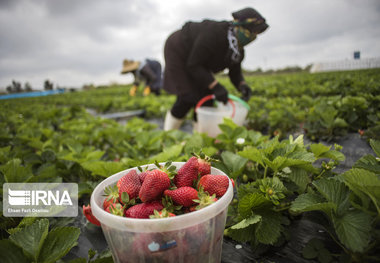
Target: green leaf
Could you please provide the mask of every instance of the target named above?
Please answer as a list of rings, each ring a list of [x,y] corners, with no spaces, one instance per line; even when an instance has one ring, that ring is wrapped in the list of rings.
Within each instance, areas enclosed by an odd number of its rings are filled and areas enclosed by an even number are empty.
[[[374,204],[377,210],[380,215],[380,178],[373,173],[369,171],[361,169],[354,168],[346,172],[341,175],[343,177],[344,181],[350,189],[360,197],[364,194],[370,198]]]
[[[13,234],[21,230],[26,226],[30,225],[35,222],[37,218],[35,217],[24,217],[17,226],[17,227],[9,229],[6,231],[10,234]]]
[[[292,168],[291,171],[291,173],[286,176],[298,186],[298,190],[297,191],[299,194],[303,193],[306,189],[307,185],[311,182],[311,180],[308,175],[307,171],[306,171],[303,169],[296,168]]]
[[[27,263],[31,261],[29,259],[24,256],[23,252],[21,248],[17,246],[9,240],[7,239],[2,239],[4,240],[0,240],[0,247],[1,261],[4,263]]]
[[[361,211],[349,211],[341,217],[337,217],[333,216],[333,222],[335,229],[340,241],[348,248],[354,252],[364,252],[368,245],[370,240],[371,222],[371,217],[365,213]]]
[[[42,152],[41,157],[44,162],[52,162],[56,159],[56,155],[55,155],[54,151],[53,151],[49,149]]]
[[[39,139],[41,138],[30,138],[29,142],[28,143],[29,146],[36,149],[41,150],[43,147],[43,142]]]
[[[223,161],[225,165],[229,170],[230,171],[229,176],[233,178],[234,179],[241,173],[245,166],[248,160],[234,153],[228,151],[224,151],[221,155]]]
[[[262,219],[259,224],[255,234],[257,239],[260,243],[271,245],[272,245],[277,242],[278,239],[281,235],[282,230],[283,232],[283,228],[281,224],[282,222],[282,217],[281,213],[278,213],[270,210],[266,210],[261,213]]]
[[[316,159],[313,153],[306,151],[302,150],[298,150],[294,152],[287,155],[287,159],[288,158],[291,160],[300,160],[305,162],[306,163],[313,163]]]
[[[62,177],[56,175],[59,175],[59,172],[55,164],[49,163],[44,163],[46,164],[41,165],[35,173],[35,176],[31,178],[28,182],[62,182]]]
[[[23,249],[24,253],[31,259],[37,261],[43,244],[48,234],[49,223],[48,219],[41,219],[17,232],[11,235],[9,238],[12,242],[18,246]]]
[[[365,169],[372,172],[373,172],[377,174],[380,174],[380,164],[376,158],[372,155],[366,155],[362,157],[354,164],[354,166],[352,167]]]
[[[310,147],[311,151],[312,151],[316,158],[318,158],[322,155],[330,150],[331,146],[326,146],[320,143],[316,144],[311,144]]]
[[[115,162],[95,161],[88,161],[80,164],[85,169],[91,171],[93,175],[98,175],[103,177],[107,177],[121,171],[126,168],[124,164],[120,162]]]
[[[327,201],[320,196],[320,195],[312,193],[307,193],[299,196],[292,202],[291,206],[291,210],[295,212],[317,211],[322,211],[328,215],[328,216],[331,214],[331,210],[335,209],[336,205],[332,203],[326,202]]]
[[[87,161],[91,161],[100,160],[104,154],[106,152],[102,151],[92,151],[86,155],[85,160]]]
[[[345,128],[349,125],[347,123],[344,119],[338,117],[338,118],[335,119],[333,123],[333,127],[336,128]]]
[[[238,210],[240,214],[243,218],[247,218],[251,216],[252,211],[256,210],[254,209],[259,209],[271,202],[262,195],[258,193],[251,193],[253,194],[248,194],[242,197],[240,201],[238,206]]]
[[[380,142],[379,140],[375,140],[371,139],[370,142],[371,147],[378,157],[380,157]]]
[[[272,161],[267,158],[264,158],[264,163],[274,171],[278,172],[277,171],[282,167],[286,167],[285,163],[287,158],[282,156],[278,156]]]
[[[165,162],[169,160],[175,160],[182,152],[183,147],[180,143],[179,145],[174,145],[170,147],[163,149],[164,150],[160,153],[150,158],[151,159],[147,162],[150,163],[151,163],[155,161],[161,162]]]
[[[211,147],[203,147],[202,150],[204,154],[211,157],[212,156],[218,153],[218,149],[214,147],[210,146]]]
[[[39,262],[48,263],[52,263],[63,257],[65,255],[71,250],[71,248],[77,245],[77,241],[79,237],[80,233],[80,229],[73,227],[57,227],[48,233],[39,257]]]
[[[334,211],[337,213],[343,213],[349,206],[349,190],[345,185],[345,184],[339,181],[332,178],[327,179],[323,178],[321,179],[313,182],[313,184],[322,195],[327,201],[334,204]]]
[[[193,152],[199,152],[199,151],[204,145],[204,141],[201,135],[197,133],[193,134],[189,139],[188,138],[184,147],[184,152],[188,154],[190,154]]]
[[[11,146],[6,146],[8,147],[4,147],[0,148],[0,163],[6,163],[8,161],[9,155],[11,148]]]
[[[301,147],[304,147],[304,135],[303,134],[299,135],[293,142],[292,140],[292,143],[297,144]]]
[[[4,165],[0,166],[0,170],[4,175],[6,182],[10,183],[27,182],[33,175],[31,170],[29,167],[25,167],[21,164],[21,160],[19,159],[13,159],[9,161]]]
[[[252,224],[248,226],[249,227],[238,229],[233,229],[229,228],[228,231],[228,236],[239,242],[244,242],[251,241],[255,239],[255,232],[257,224]]]
[[[329,150],[329,151],[324,153],[319,156],[319,158],[327,158],[338,161],[344,161],[345,159],[345,157],[343,153],[339,151],[333,150]]]
[[[260,215],[254,214],[248,218],[244,219],[238,223],[230,227],[233,229],[242,229],[247,227],[253,224],[254,224],[258,223],[261,219],[262,217]]]
[[[264,165],[264,160],[262,152],[258,149],[251,146],[248,146],[244,148],[243,151],[238,152],[239,155],[256,163],[258,163],[262,165]]]

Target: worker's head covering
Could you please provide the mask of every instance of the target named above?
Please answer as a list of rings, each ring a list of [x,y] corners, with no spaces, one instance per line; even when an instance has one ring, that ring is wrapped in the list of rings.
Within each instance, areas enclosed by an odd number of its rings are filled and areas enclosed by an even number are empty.
[[[124,74],[135,71],[136,70],[139,68],[140,62],[138,61],[134,61],[126,59],[123,62],[123,67],[121,73],[122,74]]]
[[[251,8],[245,8],[238,11],[231,13],[234,19],[233,24],[235,26],[236,30],[237,37],[240,45],[245,46],[256,38],[256,35],[261,33],[265,31],[269,27],[266,23],[266,21],[255,9]]]

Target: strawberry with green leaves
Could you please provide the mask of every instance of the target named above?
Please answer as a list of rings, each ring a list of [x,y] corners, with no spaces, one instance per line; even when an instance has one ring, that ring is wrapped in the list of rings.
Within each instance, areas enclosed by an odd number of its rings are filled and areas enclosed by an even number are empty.
[[[106,210],[109,205],[117,203],[119,202],[119,190],[117,186],[115,185],[112,186],[109,186],[105,188],[104,192],[104,196],[106,196],[106,197],[103,203],[103,209]]]
[[[126,199],[130,200],[134,199],[138,197],[141,186],[141,183],[138,175],[136,170],[132,169],[134,170],[131,170],[125,175],[119,179],[116,185],[118,189],[119,197],[120,201],[123,203],[122,197],[123,193],[127,193],[128,194],[128,198]]]
[[[194,153],[192,154],[197,158],[198,162],[198,172],[200,176],[201,176],[212,173],[211,172],[211,161],[217,161],[206,155],[201,151],[198,155]]]
[[[188,186],[183,186],[185,187],[180,187],[176,189],[172,190],[165,190],[163,195],[167,196],[171,197],[171,198],[175,204],[180,205],[184,207],[189,207],[195,204],[194,200],[199,198],[198,197],[198,191],[192,187]]]
[[[198,178],[198,170],[199,166],[197,157],[194,156],[187,160],[187,162],[180,168],[175,176],[174,181],[175,185],[179,188],[182,187],[187,186],[191,187]]]
[[[119,203],[113,203],[109,205],[105,210],[105,211],[114,215],[123,216],[124,214],[124,207]]]
[[[171,178],[175,169],[174,165],[172,167],[170,161],[161,167],[157,163],[156,165],[161,168],[152,170],[146,175],[142,185],[139,192],[139,197],[142,202],[148,202],[161,199],[163,192],[170,187],[171,183]]]
[[[125,215],[126,217],[135,218],[149,218],[149,216],[154,214],[154,210],[161,211],[164,207],[161,202],[162,201],[151,201],[153,202],[149,202],[137,204],[125,210]]]
[[[215,194],[218,198],[224,195],[228,188],[230,179],[226,176],[222,175],[218,175],[208,174],[201,177],[198,184],[198,188],[199,190],[201,186],[202,187],[204,191],[210,193],[208,194],[213,195]]]

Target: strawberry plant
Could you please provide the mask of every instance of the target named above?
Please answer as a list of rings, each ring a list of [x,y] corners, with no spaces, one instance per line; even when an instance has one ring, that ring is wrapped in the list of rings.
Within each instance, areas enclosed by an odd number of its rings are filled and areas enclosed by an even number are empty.
[[[2,257],[3,262],[55,262],[60,259],[69,252],[71,248],[77,245],[77,242],[80,232],[79,228],[69,227],[56,227],[49,230],[49,220],[45,219],[41,219],[39,220],[32,220],[21,226],[13,229],[9,229],[10,234],[9,238],[0,240],[0,250],[3,256]]]
[[[333,165],[336,165],[345,158],[340,152],[340,147],[336,144],[335,149],[319,144],[304,145],[303,136],[294,139],[291,135],[288,140],[281,141],[276,137],[271,139],[261,140],[262,138],[246,136],[245,146],[236,153],[225,151],[221,153],[223,165],[216,166],[226,170],[238,180],[238,202],[230,208],[236,214],[229,219],[227,235],[240,242],[249,242],[254,248],[263,245],[275,245],[286,236],[286,226],[293,218],[289,211],[291,201],[301,194],[306,192],[314,178],[325,178],[333,175]],[[314,164],[320,159],[328,159],[331,166],[323,165],[319,168]],[[230,137],[227,133],[217,137],[222,139]],[[230,129],[224,128],[224,133],[233,131],[233,125]],[[253,147],[249,142],[253,137],[256,143]],[[232,125],[225,120],[224,126]]]
[[[346,134],[348,125],[346,121],[338,116],[339,112],[333,106],[329,105],[324,101],[322,101],[311,108],[304,126],[305,131],[312,140],[320,139],[330,141],[335,138],[340,137]]]
[[[380,125],[379,69],[365,71],[247,76],[246,81],[253,89],[253,95],[248,103],[251,107],[245,128],[238,126],[228,119],[220,126],[222,133],[215,139],[203,134],[190,134],[179,131],[164,132],[155,125],[139,118],[130,119],[126,124],[93,116],[84,108],[96,109],[97,113],[144,109],[146,118],[162,118],[174,101],[174,96],[136,96],[132,101],[128,94],[128,86],[101,87],[86,91],[68,93],[46,97],[2,101],[0,107],[0,182],[78,182],[80,206],[86,202],[94,187],[103,179],[124,169],[158,161],[188,161],[193,153],[201,151],[213,159],[203,160],[201,155],[197,156],[198,168],[206,163],[222,170],[236,181],[237,189],[236,199],[230,207],[227,234],[236,240],[250,242],[255,249],[263,246],[270,247],[286,240],[288,225],[301,216],[311,214],[327,224],[322,224],[345,255],[356,261],[370,260],[378,254],[378,224],[379,202],[378,193],[379,157],[378,142],[370,138],[379,139]],[[358,132],[363,139],[367,139],[378,157],[367,155],[358,160],[350,171],[337,175],[335,169],[344,158],[339,145],[328,146],[317,142],[322,140],[331,142],[349,132]],[[23,251],[9,236],[31,225],[38,219],[9,218],[1,216],[0,220],[1,248],[19,252],[17,259],[23,263],[23,257],[39,260],[39,255]],[[119,188],[108,191],[104,208],[111,213],[121,214],[136,201],[136,192],[119,195]],[[303,251],[306,257],[321,260],[325,257],[337,259],[334,251],[314,240]],[[205,207],[217,201],[215,196],[198,189],[198,200],[188,210]],[[305,145],[302,137],[294,138],[287,135],[304,127],[305,135],[317,143]],[[170,201],[166,213],[155,216],[162,217],[177,213],[179,205]],[[218,77],[232,94],[239,95],[226,78]],[[190,175],[187,183],[176,187],[195,187],[195,175]],[[53,219],[49,219],[49,234],[54,228]],[[142,183],[147,176],[140,170],[139,179]],[[94,252],[89,251],[89,261],[94,260]],[[358,235],[357,241],[351,236],[352,232]],[[198,240],[200,250],[204,241]],[[365,226],[357,222],[368,222]],[[91,214],[85,206],[85,213]],[[196,237],[187,237],[195,241]]]
[[[321,215],[327,219],[326,221],[322,220],[317,221],[331,236],[334,241],[342,248],[343,252],[340,257],[344,258],[347,254],[352,262],[358,262],[371,261],[378,252],[379,243],[378,232],[380,216],[380,179],[378,175],[380,171],[379,159],[380,155],[380,142],[371,140],[371,144],[373,149],[377,156],[368,155],[361,158],[352,169],[334,177],[318,179],[312,182],[312,187],[305,193],[297,197],[292,203],[291,210],[295,212],[310,212],[317,213],[317,219]]]

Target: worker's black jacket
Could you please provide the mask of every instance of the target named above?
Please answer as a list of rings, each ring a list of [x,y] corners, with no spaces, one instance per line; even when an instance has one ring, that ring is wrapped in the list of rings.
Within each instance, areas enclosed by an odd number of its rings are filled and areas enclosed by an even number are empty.
[[[207,93],[208,86],[215,80],[213,74],[229,68],[229,75],[232,83],[237,87],[243,79],[241,68],[241,62],[244,57],[244,49],[239,50],[242,55],[239,62],[234,62],[231,58],[232,53],[227,36],[228,30],[230,26],[230,22],[224,21],[219,22],[209,20],[205,20],[201,22],[188,22],[179,30],[170,35],[166,42],[164,52],[165,58],[164,89],[171,93],[179,95],[188,94],[193,92],[198,93]]]

